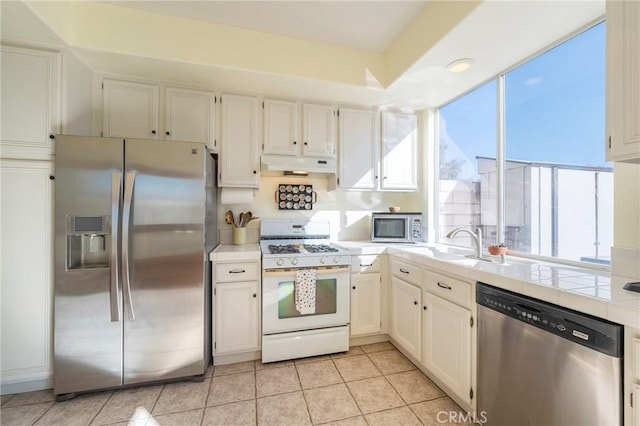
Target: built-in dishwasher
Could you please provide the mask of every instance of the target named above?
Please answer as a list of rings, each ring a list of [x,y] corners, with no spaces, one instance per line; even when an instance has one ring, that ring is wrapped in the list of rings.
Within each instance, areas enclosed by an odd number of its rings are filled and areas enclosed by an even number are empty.
[[[513,425],[568,426],[605,426],[622,424],[623,326],[570,310],[478,282],[476,296],[478,307],[478,418],[485,420],[484,425],[497,426]]]

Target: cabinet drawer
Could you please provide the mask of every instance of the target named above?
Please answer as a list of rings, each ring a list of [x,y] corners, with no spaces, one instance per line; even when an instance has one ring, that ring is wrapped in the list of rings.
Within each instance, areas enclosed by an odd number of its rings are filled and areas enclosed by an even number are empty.
[[[425,283],[425,288],[430,292],[452,302],[469,309],[471,301],[471,284],[427,271],[424,271]]]
[[[421,285],[420,272],[421,272],[419,267],[391,258],[391,271],[392,275],[397,277],[405,281],[419,286]]]
[[[215,265],[215,281],[218,282],[253,281],[257,280],[259,276],[258,262],[245,262],[243,263],[223,263]]]
[[[352,273],[373,273],[380,272],[380,256],[376,255],[361,255],[357,256],[352,256],[351,259],[352,263],[351,268]]]

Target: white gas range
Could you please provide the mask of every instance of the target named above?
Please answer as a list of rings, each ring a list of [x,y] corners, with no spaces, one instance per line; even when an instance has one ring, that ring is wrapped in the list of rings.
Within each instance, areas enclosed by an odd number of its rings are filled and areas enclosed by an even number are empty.
[[[262,277],[262,330],[262,362],[269,362],[339,352],[348,351],[349,335],[350,257],[349,252],[330,244],[330,223],[304,220],[275,220],[263,219],[261,223]]]

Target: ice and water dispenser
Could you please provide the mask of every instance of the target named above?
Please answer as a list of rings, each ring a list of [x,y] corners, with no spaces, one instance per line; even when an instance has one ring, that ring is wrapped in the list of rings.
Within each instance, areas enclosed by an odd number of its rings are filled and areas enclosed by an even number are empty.
[[[67,270],[82,269],[109,268],[109,253],[111,240],[109,220],[109,216],[69,216],[67,218]]]

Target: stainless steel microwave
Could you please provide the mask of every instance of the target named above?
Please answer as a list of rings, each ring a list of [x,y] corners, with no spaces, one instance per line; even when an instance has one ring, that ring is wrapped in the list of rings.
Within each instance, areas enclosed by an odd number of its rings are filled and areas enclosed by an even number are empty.
[[[372,212],[371,235],[371,240],[375,242],[400,243],[413,243],[422,241],[422,213],[416,212]]]

